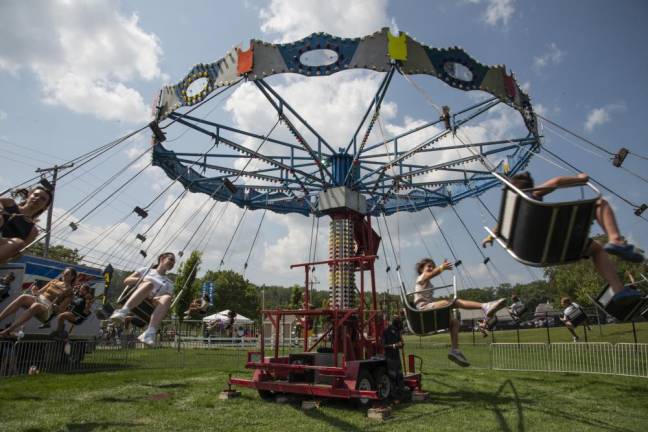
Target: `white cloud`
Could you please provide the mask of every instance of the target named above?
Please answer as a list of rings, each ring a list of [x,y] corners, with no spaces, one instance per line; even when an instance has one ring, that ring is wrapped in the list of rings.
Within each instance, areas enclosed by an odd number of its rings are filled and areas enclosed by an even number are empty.
[[[8,116],[8,115],[5,111],[1,110],[0,111],[0,121],[6,120]]]
[[[154,34],[146,32],[140,27],[136,13],[126,17],[119,11],[119,3],[115,1],[98,1],[76,2],[58,0],[42,3],[36,8],[28,2],[2,2],[0,8],[0,69],[18,75],[24,68],[36,74],[41,84],[44,102],[51,105],[62,106],[75,112],[90,114],[105,120],[121,120],[131,122],[144,122],[150,117],[150,110],[139,92],[128,85],[135,80],[145,80],[164,79],[159,64],[162,52],[159,41]]]
[[[515,7],[514,6],[515,0],[488,0],[488,4],[483,16],[483,20],[488,24],[492,26],[496,26],[499,24],[507,26],[515,11]]]
[[[538,72],[545,67],[551,65],[555,65],[560,64],[565,54],[565,52],[558,47],[556,43],[553,42],[547,45],[547,50],[540,56],[534,57],[534,61],[533,65],[536,71]]]
[[[599,108],[596,108],[590,111],[585,122],[584,127],[587,132],[592,132],[595,127],[605,124],[610,122],[612,118],[612,113],[625,111],[626,107],[624,103],[618,104],[609,104]]]
[[[314,0],[272,0],[267,7],[260,10],[261,30],[266,33],[279,34],[278,40],[284,42],[297,40],[315,32],[327,32],[337,36],[352,37],[362,36],[372,33],[389,24],[386,12],[387,0],[358,0],[354,1],[342,0],[333,0],[325,2]]]

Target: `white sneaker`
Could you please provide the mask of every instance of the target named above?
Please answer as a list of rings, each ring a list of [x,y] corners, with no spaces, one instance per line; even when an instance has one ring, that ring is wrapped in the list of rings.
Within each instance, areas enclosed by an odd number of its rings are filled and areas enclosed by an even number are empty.
[[[147,330],[138,336],[137,339],[144,344],[150,347],[154,347],[156,343],[156,331],[152,331],[148,329]]]
[[[487,318],[491,318],[496,312],[504,307],[506,303],[506,299],[504,298],[500,298],[500,299],[490,302],[487,303],[482,306],[482,309]]]
[[[573,338],[572,338],[574,343],[577,343],[579,341],[579,337],[577,336],[573,336]]]
[[[448,359],[453,362],[462,367],[466,367],[471,366],[469,362],[462,353],[458,350],[451,350],[448,354]]]
[[[116,324],[123,325],[124,322],[129,313],[129,310],[125,308],[120,308],[122,309],[116,309],[112,314],[109,319]]]

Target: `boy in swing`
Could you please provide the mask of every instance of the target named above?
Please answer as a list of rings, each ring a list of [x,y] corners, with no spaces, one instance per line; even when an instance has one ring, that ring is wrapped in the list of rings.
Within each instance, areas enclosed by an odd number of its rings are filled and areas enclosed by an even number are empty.
[[[635,297],[639,293],[631,289],[625,289],[608,254],[613,254],[624,260],[635,263],[641,263],[645,259],[641,251],[626,241],[621,234],[613,211],[608,201],[602,198],[597,201],[595,217],[598,223],[608,237],[608,243],[602,246],[591,238],[585,254],[590,257],[598,273],[610,286],[615,294],[615,299],[620,299],[628,297]],[[559,176],[548,180],[537,187],[534,186],[534,181],[529,172],[523,172],[515,175],[510,178],[511,183],[532,199],[542,201],[544,196],[554,191],[559,187],[568,186],[585,185],[589,180],[589,176],[583,172],[575,176]],[[481,245],[485,248],[493,243],[494,238],[489,235],[483,241]],[[494,234],[499,234],[499,225],[493,229]]]
[[[488,303],[483,303],[467,300],[460,299],[448,300],[443,299],[439,300],[435,300],[432,293],[433,287],[431,280],[446,270],[452,269],[454,265],[446,260],[440,265],[436,266],[435,262],[430,258],[424,258],[416,264],[416,269],[418,276],[416,282],[414,305],[420,310],[428,310],[446,307],[452,305],[461,309],[478,310],[482,310],[487,320],[493,317],[498,310],[504,307],[506,303],[506,299],[502,298]],[[451,350],[448,354],[448,359],[463,367],[468,367],[470,363],[459,349],[458,332],[459,334],[459,321],[453,317],[450,321]]]

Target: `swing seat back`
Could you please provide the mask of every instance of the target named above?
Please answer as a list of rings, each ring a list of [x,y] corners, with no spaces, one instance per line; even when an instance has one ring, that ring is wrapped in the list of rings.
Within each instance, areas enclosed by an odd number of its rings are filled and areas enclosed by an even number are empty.
[[[448,329],[450,326],[450,321],[453,316],[452,312],[454,307],[452,304],[442,308],[427,310],[418,310],[406,304],[404,309],[408,327],[413,334],[420,335],[424,335],[436,333],[440,331]]]
[[[527,313],[528,309],[525,304],[521,304],[521,305],[513,307],[513,306],[509,308],[509,313],[511,317],[514,321],[519,323],[521,320],[523,315]]]
[[[614,299],[614,293],[609,285],[605,285],[595,300],[590,297],[590,299],[594,304],[608,315],[609,315],[621,322],[631,321],[634,317],[642,313],[643,309],[648,307],[648,296],[639,294],[638,296],[626,297],[620,300]]]
[[[587,315],[581,308],[578,308],[568,315],[567,314],[565,315],[566,319],[570,321],[575,327],[587,321],[588,320],[588,316]]]
[[[487,229],[507,251],[512,257],[526,265],[540,267],[565,264],[583,259],[589,241],[589,231],[595,216],[596,203],[600,197],[598,190],[588,183],[587,185],[597,193],[595,197],[578,201],[568,201],[553,203],[546,203],[533,198],[514,186],[500,175],[493,173],[505,184],[499,214],[499,233],[496,235]]]
[[[408,296],[415,293],[407,293],[401,281],[401,296],[408,328],[413,334],[420,335],[426,335],[436,333],[448,329],[452,318],[460,319],[458,311],[454,309],[454,301],[456,298],[456,281],[453,276],[453,299],[447,306],[434,309],[420,310],[410,302]],[[437,289],[448,288],[446,287],[439,287]]]
[[[130,312],[132,316],[130,323],[139,328],[143,328],[147,326],[150,321],[151,316],[155,307],[148,299],[144,299],[137,307],[133,308]],[[121,308],[134,292],[137,286],[127,286],[122,293],[117,301],[117,303]]]

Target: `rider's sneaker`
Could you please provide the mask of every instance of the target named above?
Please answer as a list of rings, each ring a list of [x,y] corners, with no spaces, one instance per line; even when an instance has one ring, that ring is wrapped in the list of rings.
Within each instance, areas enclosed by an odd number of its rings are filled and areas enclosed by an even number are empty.
[[[604,247],[605,251],[610,254],[615,255],[624,260],[635,263],[642,263],[645,259],[642,251],[635,247],[631,244],[623,244],[607,243]]]
[[[469,362],[461,352],[457,349],[452,349],[448,354],[448,359],[453,362],[462,367],[466,367],[471,366]]]
[[[579,340],[579,336],[573,336],[572,339],[574,343],[577,343]]]
[[[500,298],[500,299],[490,302],[486,303],[482,305],[482,309],[486,317],[491,318],[498,310],[503,308],[504,307],[506,303],[506,299],[504,298]]]
[[[138,336],[137,339],[144,344],[150,347],[154,347],[156,343],[156,332],[155,330],[147,329],[147,330]]]
[[[117,324],[123,324],[125,320],[129,313],[129,310],[125,308],[121,308],[114,311],[110,317],[111,321]]]

